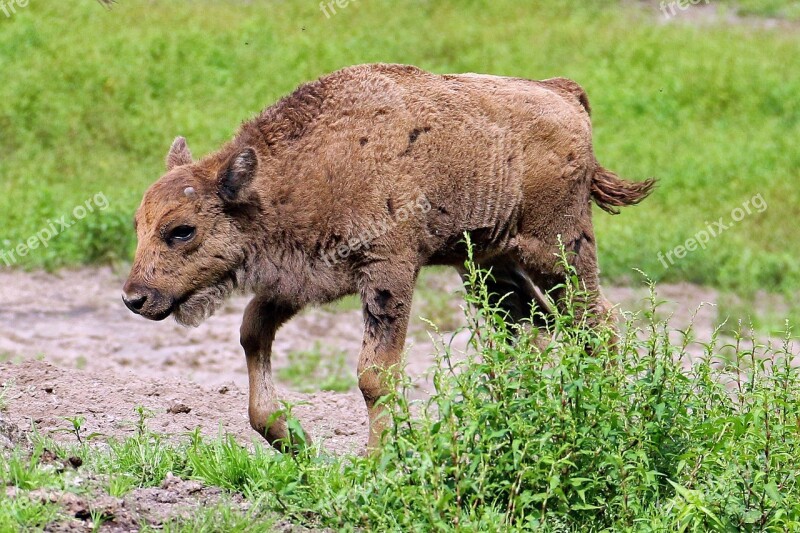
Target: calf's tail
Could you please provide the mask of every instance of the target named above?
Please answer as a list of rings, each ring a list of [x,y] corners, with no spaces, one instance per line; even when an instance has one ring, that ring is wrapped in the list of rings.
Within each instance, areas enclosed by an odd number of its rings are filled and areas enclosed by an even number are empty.
[[[640,182],[632,182],[619,178],[616,174],[597,165],[591,181],[591,197],[600,208],[612,214],[619,214],[619,207],[638,204],[650,194],[656,185],[656,180],[651,178]]]

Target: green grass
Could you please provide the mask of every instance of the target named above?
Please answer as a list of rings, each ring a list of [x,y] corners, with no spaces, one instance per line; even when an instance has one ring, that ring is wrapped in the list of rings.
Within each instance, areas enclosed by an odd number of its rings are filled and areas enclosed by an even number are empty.
[[[200,509],[193,518],[187,520],[177,519],[172,519],[156,527],[142,527],[141,532],[158,532],[171,533],[175,532],[196,533],[215,533],[223,531],[233,533],[243,532],[252,533],[269,533],[282,530],[275,526],[275,519],[258,512],[258,506],[255,511],[248,512],[236,511],[224,504],[219,504],[214,506]]]
[[[412,318],[419,318],[424,324],[426,328],[413,332],[420,338],[428,338],[429,325],[434,324],[439,331],[453,331],[463,325],[463,313],[459,307],[460,299],[454,297],[451,291],[447,290],[441,286],[443,277],[440,275],[444,269],[439,267],[434,267],[421,272],[416,288],[414,298],[419,304],[419,310],[412,314]]]
[[[175,135],[186,135],[196,155],[210,152],[231,136],[238,124],[299,84],[346,65],[377,61],[411,63],[436,72],[477,71],[534,78],[568,75],[588,90],[594,109],[596,151],[602,164],[629,178],[659,177],[660,187],[649,201],[614,218],[598,213],[596,221],[604,277],[623,282],[637,266],[657,280],[686,280],[745,292],[759,289],[795,291],[800,287],[800,268],[795,256],[800,247],[800,235],[791,223],[800,195],[797,187],[800,131],[800,78],[788,75],[800,49],[795,30],[761,30],[745,25],[664,24],[656,4],[641,8],[623,7],[616,2],[477,0],[430,2],[419,0],[354,2],[328,20],[315,2],[256,1],[186,2],[124,0],[107,11],[91,0],[81,0],[67,9],[55,2],[33,2],[10,18],[0,17],[0,73],[0,150],[4,154],[0,172],[0,249],[10,249],[102,191],[109,208],[96,210],[55,238],[19,259],[21,267],[52,266],[130,258],[135,241],[130,219],[144,189],[162,173],[165,152]],[[769,206],[765,212],[751,216],[666,270],[657,258],[744,202],[759,193]],[[771,16],[796,9],[796,1],[748,0],[742,3],[747,12]]]
[[[40,438],[30,459],[17,452],[0,458],[0,483],[18,487],[19,497],[10,504],[0,499],[0,518],[13,515],[13,524],[34,527],[63,518],[54,507],[39,508],[25,498],[38,487],[69,488],[68,475],[39,464],[45,446],[61,458],[79,455],[86,471],[108,478],[108,490],[120,495],[133,488],[159,486],[169,472],[241,495],[248,503],[247,512],[223,499],[188,519],[174,518],[166,526],[167,531],[268,530],[278,519],[313,528],[329,528],[339,531],[793,531],[800,528],[800,490],[796,452],[800,443],[800,368],[791,364],[788,332],[784,346],[770,349],[743,337],[728,346],[715,334],[700,357],[691,360],[686,347],[693,342],[691,329],[676,334],[654,318],[660,303],[651,295],[650,307],[639,317],[629,316],[617,349],[608,349],[611,332],[604,327],[586,328],[579,303],[581,294],[574,279],[567,280],[569,306],[552,320],[545,343],[529,332],[509,326],[488,303],[483,273],[472,271],[467,286],[467,321],[471,330],[471,358],[456,364],[444,344],[433,371],[435,393],[427,400],[410,403],[403,392],[409,383],[402,379],[397,394],[387,399],[394,422],[380,453],[370,457],[332,457],[311,446],[297,448],[297,455],[277,454],[260,441],[247,448],[226,435],[204,440],[197,431],[180,441],[168,440],[147,428],[148,412],[139,408],[135,436],[99,447],[87,442],[64,447]]]
[[[57,513],[55,505],[32,500],[25,496],[11,498],[0,492],[0,533],[16,533],[22,530],[41,530],[54,519]]]
[[[74,477],[63,475],[50,463],[43,460],[45,449],[42,441],[37,440],[33,448],[28,453],[18,449],[8,452],[0,449],[0,533],[43,528],[58,517],[59,510],[56,505],[30,495],[30,491],[38,489],[48,489],[78,491],[79,487],[75,482]],[[15,494],[6,493],[7,487],[16,490]]]
[[[340,350],[330,354],[330,350],[323,350],[320,344],[316,343],[313,349],[305,351],[294,351],[289,353],[287,358],[289,362],[287,366],[276,370],[276,379],[292,385],[293,389],[303,392],[311,392],[321,390],[344,392],[354,388],[356,384],[351,371],[346,364],[346,353]]]

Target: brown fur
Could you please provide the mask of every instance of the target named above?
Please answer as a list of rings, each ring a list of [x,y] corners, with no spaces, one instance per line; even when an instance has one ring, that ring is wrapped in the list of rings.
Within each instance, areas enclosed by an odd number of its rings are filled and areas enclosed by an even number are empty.
[[[409,66],[376,64],[346,68],[305,85],[243,125],[231,143],[195,162],[182,138],[177,138],[167,157],[168,172],[147,191],[136,216],[139,243],[132,271],[124,289],[127,306],[150,319],[162,319],[172,313],[180,323],[196,325],[215,311],[234,290],[256,294],[244,315],[241,332],[250,378],[250,417],[252,426],[275,445],[285,444],[286,428],[284,420],[268,423],[277,406],[270,368],[271,346],[278,327],[306,305],[329,302],[355,292],[362,298],[365,328],[358,372],[370,419],[370,447],[377,446],[385,422],[375,402],[387,392],[386,373],[398,371],[418,269],[430,264],[462,265],[465,258],[463,232],[470,232],[479,264],[494,269],[493,293],[512,295],[503,304],[513,321],[528,318],[532,303],[542,303],[538,291],[552,291],[564,277],[556,260],[559,238],[572,253],[572,264],[592,297],[589,306],[598,321],[609,308],[600,295],[590,200],[607,210],[639,202],[652,190],[653,182],[627,183],[601,167],[593,155],[588,100],[580,85],[562,78],[538,81],[471,74],[439,76]]]

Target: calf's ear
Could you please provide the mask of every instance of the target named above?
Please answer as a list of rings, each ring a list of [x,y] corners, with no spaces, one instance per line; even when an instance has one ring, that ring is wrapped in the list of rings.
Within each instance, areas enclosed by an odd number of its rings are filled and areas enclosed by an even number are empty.
[[[175,138],[166,157],[166,165],[167,171],[171,170],[176,167],[193,163],[192,162],[192,156],[185,138],[181,136]]]
[[[236,153],[221,167],[217,178],[219,195],[226,202],[235,203],[243,200],[243,192],[252,180],[255,174],[258,164],[257,155],[253,148],[248,147]]]

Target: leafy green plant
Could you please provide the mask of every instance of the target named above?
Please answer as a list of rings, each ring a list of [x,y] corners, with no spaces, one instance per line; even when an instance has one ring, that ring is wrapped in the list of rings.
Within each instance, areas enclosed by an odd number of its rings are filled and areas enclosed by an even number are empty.
[[[79,415],[72,417],[63,417],[66,421],[70,422],[71,426],[70,428],[66,428],[53,430],[55,432],[63,432],[72,433],[76,438],[79,445],[80,445],[102,436],[102,434],[97,432],[93,432],[86,435],[84,427],[86,417]]]
[[[137,478],[126,472],[121,473],[114,473],[110,474],[106,484],[106,489],[109,495],[116,497],[122,497],[133,489],[137,487]]]
[[[616,347],[608,345],[611,332],[604,328],[587,329],[570,301],[545,333],[550,341],[541,349],[532,332],[510,327],[489,304],[484,275],[473,268],[469,274],[467,298],[474,310],[468,317],[473,349],[467,361],[455,364],[446,349],[439,357],[434,373],[435,395],[415,407],[400,393],[393,400],[395,428],[377,462],[377,473],[366,486],[365,499],[371,502],[376,527],[398,530],[409,528],[488,530],[528,529],[569,530],[731,530],[791,529],[798,524],[800,505],[794,480],[799,470],[791,458],[798,441],[800,375],[791,363],[788,331],[783,347],[773,352],[749,339],[737,338],[733,366],[718,366],[718,331],[705,347],[705,355],[692,362],[685,348],[692,342],[689,328],[677,344],[670,339],[668,327],[653,320],[659,302],[651,295],[650,324],[644,332],[628,325]],[[570,298],[580,301],[581,289],[575,278],[567,277]]]
[[[660,304],[653,293],[640,329],[630,314],[617,345],[610,346],[611,331],[605,327],[587,328],[584,314],[568,300],[544,333],[510,326],[489,303],[484,274],[472,268],[467,284],[468,322],[472,336],[470,358],[457,364],[445,347],[434,367],[435,394],[423,402],[409,402],[403,393],[406,382],[399,383],[399,392],[386,400],[395,422],[381,452],[374,457],[339,460],[318,454],[278,455],[258,450],[253,455],[254,470],[244,460],[245,449],[231,441],[197,445],[206,455],[191,468],[199,478],[245,493],[250,498],[265,497],[272,510],[312,526],[390,531],[425,530],[499,531],[532,530],[555,531],[709,531],[792,530],[800,525],[800,507],[793,451],[799,443],[797,406],[800,402],[800,376],[792,364],[788,332],[783,347],[772,351],[743,336],[727,347],[716,331],[701,356],[693,359],[687,350],[693,342],[691,327],[673,336],[666,324],[654,320]],[[573,275],[566,279],[568,298],[581,301],[581,288]],[[725,348],[736,353],[723,365],[719,355]]]
[[[163,482],[169,472],[180,475],[186,471],[186,458],[184,450],[168,445],[164,436],[151,432],[147,425],[147,420],[152,416],[152,412],[139,405],[136,409],[137,418],[135,435],[123,440],[111,439],[107,441],[108,446],[101,451],[88,453],[85,461],[89,467],[102,472],[118,474],[125,474],[124,478],[113,480],[114,490],[120,491],[136,487],[156,486]]]
[[[9,497],[2,491],[0,491],[0,533],[15,533],[22,531],[41,530],[57,516],[58,508],[53,504],[33,500],[24,495]]]
[[[50,486],[55,483],[53,475],[41,466],[40,459],[44,450],[40,448],[35,448],[32,453],[28,456],[18,449],[6,456],[0,454],[0,480],[5,485],[17,487],[23,489],[32,489],[39,488],[43,486]]]
[[[157,531],[167,533],[176,533],[180,532],[191,533],[214,533],[222,531],[234,533],[242,532],[253,533],[270,533],[280,528],[275,528],[276,517],[263,512],[258,504],[254,505],[246,511],[238,510],[229,502],[224,502],[210,507],[201,509],[189,519],[171,519],[155,528],[145,526],[140,530],[144,532]]]

